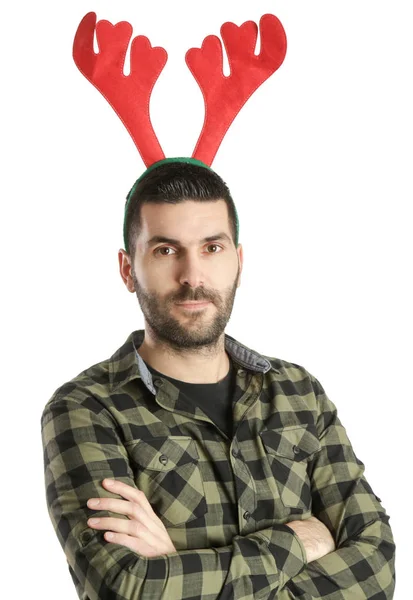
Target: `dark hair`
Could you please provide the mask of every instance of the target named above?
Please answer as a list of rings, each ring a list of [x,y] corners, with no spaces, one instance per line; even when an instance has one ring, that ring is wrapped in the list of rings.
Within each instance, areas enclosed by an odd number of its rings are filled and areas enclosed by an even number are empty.
[[[227,203],[229,221],[234,244],[238,246],[238,219],[234,203],[228,187],[221,177],[211,169],[199,165],[180,162],[170,162],[158,166],[142,176],[134,186],[128,196],[124,227],[126,250],[133,258],[136,248],[136,243],[141,224],[141,206],[150,203],[169,203],[176,204],[186,200],[201,201],[214,201],[222,199]]]

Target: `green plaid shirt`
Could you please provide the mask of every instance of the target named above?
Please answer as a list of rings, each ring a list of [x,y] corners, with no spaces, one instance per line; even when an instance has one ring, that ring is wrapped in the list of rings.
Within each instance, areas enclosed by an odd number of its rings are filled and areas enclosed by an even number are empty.
[[[49,515],[66,556],[79,597],[84,600],[163,600],[264,599],[385,600],[393,597],[395,548],[387,514],[364,477],[364,464],[356,457],[335,408],[318,381],[301,366],[258,354],[226,334],[225,347],[237,370],[236,381],[238,399],[233,407],[234,438],[228,439],[199,408],[180,403],[179,391],[168,379],[153,378],[137,351],[144,338],[143,330],[133,332],[112,357],[89,368],[58,389],[46,405],[42,417],[46,493]],[[177,553],[155,558],[145,558],[120,545],[107,543],[102,532],[87,527],[89,516],[119,516],[113,513],[88,510],[86,503],[90,497],[115,496],[101,486],[103,478],[116,478],[143,491],[167,528]],[[337,550],[307,565],[301,539],[284,524],[313,515],[322,521],[333,534]]]

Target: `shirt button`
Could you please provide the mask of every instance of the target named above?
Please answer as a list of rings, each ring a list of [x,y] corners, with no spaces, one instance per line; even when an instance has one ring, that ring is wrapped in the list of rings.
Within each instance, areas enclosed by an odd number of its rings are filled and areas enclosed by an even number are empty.
[[[250,519],[251,515],[249,511],[246,511],[243,516],[244,520],[248,521]]]
[[[162,380],[158,378],[153,381],[154,385],[154,386],[159,387],[163,384]]]
[[[234,458],[238,458],[240,456],[240,452],[238,450],[234,449],[232,451],[232,455]]]
[[[237,372],[240,377],[245,377],[246,373],[247,372],[243,369],[239,369],[238,372]]]
[[[298,455],[300,452],[301,451],[299,447],[295,445],[294,444],[293,449],[294,454]]]
[[[159,462],[160,462],[164,465],[166,465],[168,462],[168,457],[166,455],[162,454],[159,458]]]
[[[81,534],[81,542],[84,546],[85,545],[91,541],[94,535],[92,531],[89,529],[88,529]]]

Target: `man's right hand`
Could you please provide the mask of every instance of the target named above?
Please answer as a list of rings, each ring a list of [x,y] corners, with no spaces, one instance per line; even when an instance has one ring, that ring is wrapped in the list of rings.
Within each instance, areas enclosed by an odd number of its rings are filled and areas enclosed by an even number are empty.
[[[292,521],[285,524],[289,527],[297,534],[305,549],[307,556],[307,564],[318,559],[335,550],[335,542],[328,528],[319,520],[312,515],[309,519]]]

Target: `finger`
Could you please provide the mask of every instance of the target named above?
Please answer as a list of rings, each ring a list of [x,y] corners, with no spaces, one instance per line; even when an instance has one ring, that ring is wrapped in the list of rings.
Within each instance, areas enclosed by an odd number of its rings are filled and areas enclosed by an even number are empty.
[[[105,478],[102,483],[104,487],[110,491],[118,494],[131,501],[136,503],[143,508],[149,518],[154,521],[159,522],[159,526],[165,530],[165,527],[153,510],[151,505],[143,491],[137,489],[122,482]]]
[[[105,478],[102,482],[102,485],[108,490],[112,492],[116,493],[122,496],[126,499],[132,501],[139,501],[139,494],[136,493],[140,491],[137,488],[120,481]]]
[[[90,508],[95,510],[108,511],[124,515],[131,519],[143,524],[149,529],[155,533],[158,532],[166,532],[166,529],[161,520],[153,513],[153,519],[148,518],[147,512],[138,504],[132,501],[121,500],[114,498],[93,498],[88,500],[87,505]]]
[[[137,522],[139,521],[112,517],[90,517],[87,522],[89,527],[100,530],[110,530],[114,532],[127,534],[136,537],[144,536],[145,532],[149,531],[146,525],[142,522]],[[156,530],[152,532],[153,539],[157,539],[162,540],[162,535],[165,537],[164,531]]]
[[[157,528],[155,524],[146,519],[141,521],[111,517],[91,517],[87,522],[91,528],[101,530],[110,530],[114,532],[127,534],[134,537],[138,537],[144,540],[148,543],[152,543],[158,546],[163,543],[167,543],[169,536],[166,531]]]
[[[153,548],[158,549],[169,547],[168,545],[168,541],[165,536],[161,537],[163,532],[159,532],[154,533],[149,531],[143,524],[128,520],[111,517],[105,517],[101,518],[92,518],[88,520],[88,526],[93,529],[106,531],[110,531],[114,533],[127,535],[145,542]]]
[[[109,479],[104,479],[102,482],[103,485],[107,490],[120,495],[124,498],[132,502],[135,502],[143,507],[147,510],[149,508],[152,513],[153,510],[145,495],[143,491],[139,490],[135,487],[131,486],[120,481],[113,480]]]
[[[135,518],[134,509],[137,505],[132,502],[125,500],[121,500],[114,498],[93,498],[88,500],[87,505],[90,508],[94,510],[102,510],[109,511],[124,515],[133,518]]]
[[[105,540],[109,543],[118,544],[126,547],[138,554],[145,557],[155,557],[160,555],[156,550],[141,540],[125,534],[120,534],[109,531],[104,534]]]
[[[137,501],[140,505],[147,513],[152,515],[158,518],[153,509],[152,506],[149,501],[145,494],[142,490],[136,490],[137,492]]]
[[[94,529],[108,531],[114,533],[127,535],[146,543],[158,552],[165,551],[170,548],[171,542],[167,533],[158,530],[154,532],[148,530],[143,524],[128,520],[109,517],[104,517],[100,518],[92,518],[88,520],[88,526]]]
[[[94,517],[87,520],[88,527],[99,530],[110,530],[117,533],[122,533],[132,535],[136,532],[136,523],[134,527],[133,524],[130,520],[112,517],[100,517],[96,518]]]

